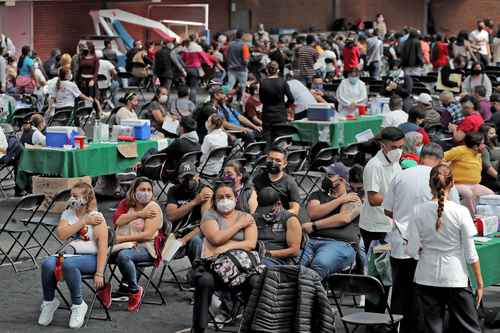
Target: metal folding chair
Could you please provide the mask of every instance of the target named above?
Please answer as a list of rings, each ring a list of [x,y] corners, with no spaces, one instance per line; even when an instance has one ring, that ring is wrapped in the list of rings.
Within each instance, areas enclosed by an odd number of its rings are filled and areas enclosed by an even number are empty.
[[[225,147],[216,148],[210,152],[208,157],[203,165],[200,170],[199,174],[201,178],[211,178],[218,177],[223,169],[227,158],[230,154],[232,149],[232,147],[227,146]],[[214,175],[206,173],[206,168],[209,162],[209,161],[214,160],[218,161],[218,160],[222,159],[223,163],[221,169],[218,173]]]
[[[68,108],[62,108],[55,111],[54,115],[50,118],[47,126],[67,126],[71,123],[73,115],[73,111],[74,111],[72,107]]]
[[[10,263],[16,273],[18,272],[37,269],[38,265],[35,258],[21,241],[20,238],[24,235],[29,235],[31,231],[28,226],[20,222],[22,216],[29,215],[28,221],[31,220],[39,208],[45,198],[43,194],[32,194],[19,199],[11,200],[7,200],[7,202],[17,203],[7,218],[5,223],[0,226],[0,236],[5,233],[12,238],[13,242],[6,252],[0,245],[0,251],[4,258],[0,263],[0,267],[6,260]],[[33,266],[19,270],[16,266],[16,262],[24,251],[27,253],[33,264]],[[11,255],[11,254],[17,244],[20,248],[19,251],[14,260]]]
[[[256,142],[248,144],[244,150],[243,155],[243,157],[247,160],[247,164],[251,164],[256,161],[259,157],[265,154],[265,150],[267,143],[264,141],[259,141],[261,142]]]
[[[308,154],[308,151],[304,149],[299,149],[301,150],[293,150],[288,152],[287,157],[287,163],[286,172],[289,174],[302,170],[306,162]]]
[[[165,160],[161,167],[160,178],[164,185],[163,186],[158,196],[158,200],[166,190],[170,182],[175,182],[177,174],[178,168],[181,165],[186,162],[189,162],[193,164],[197,167],[199,166],[200,160],[202,153],[201,151],[194,151],[185,154],[181,157],[180,161],[177,163],[176,168],[172,170],[167,168],[167,161]]]

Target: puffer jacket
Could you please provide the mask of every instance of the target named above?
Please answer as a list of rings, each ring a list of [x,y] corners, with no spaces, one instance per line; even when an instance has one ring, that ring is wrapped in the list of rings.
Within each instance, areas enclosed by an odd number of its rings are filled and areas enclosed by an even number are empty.
[[[260,276],[253,290],[244,313],[239,333],[267,332],[280,333],[305,333],[309,332],[320,333],[335,332],[334,320],[334,313],[329,303],[326,291],[323,287],[319,276],[316,272],[308,268],[290,265],[268,268]]]

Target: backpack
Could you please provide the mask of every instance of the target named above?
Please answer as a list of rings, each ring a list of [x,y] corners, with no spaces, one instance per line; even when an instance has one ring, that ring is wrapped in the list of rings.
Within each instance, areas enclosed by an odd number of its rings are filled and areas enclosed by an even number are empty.
[[[8,139],[7,140],[8,146],[6,154],[2,159],[4,163],[8,163],[17,160],[20,156],[21,153],[23,149],[23,147],[20,142],[15,135],[11,135],[6,138]]]
[[[228,286],[235,287],[242,285],[247,279],[253,275],[262,273],[264,269],[264,266],[260,264],[260,259],[258,253],[255,251],[235,250],[231,250],[218,256],[213,262],[212,267],[213,272]]]

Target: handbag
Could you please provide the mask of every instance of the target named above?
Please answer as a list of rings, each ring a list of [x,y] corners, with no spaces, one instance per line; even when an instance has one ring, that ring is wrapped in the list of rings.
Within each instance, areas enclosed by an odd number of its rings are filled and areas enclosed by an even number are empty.
[[[231,250],[216,257],[212,264],[212,270],[227,286],[236,287],[242,285],[247,279],[253,275],[263,273],[264,267],[260,262],[260,257],[256,251],[235,250]]]

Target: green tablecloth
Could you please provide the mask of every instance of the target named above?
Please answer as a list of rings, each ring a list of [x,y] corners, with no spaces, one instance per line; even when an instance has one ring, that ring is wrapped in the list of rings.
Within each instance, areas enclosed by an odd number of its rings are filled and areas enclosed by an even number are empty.
[[[344,147],[358,142],[356,135],[366,130],[370,129],[374,135],[378,135],[384,116],[377,115],[373,116],[362,116],[355,120],[349,120],[334,122],[326,122],[303,120],[292,121],[292,124],[299,130],[300,138],[294,138],[297,140],[301,139],[306,142],[314,144],[318,142],[324,142],[328,143],[333,147]]]
[[[49,176],[68,178],[87,176],[93,177],[113,174],[124,171],[136,164],[149,149],[158,147],[157,141],[136,141],[138,158],[125,158],[121,156],[117,149],[118,143],[106,143],[92,144],[84,149],[67,150],[61,149],[24,149],[22,153],[18,170],[17,185],[21,188],[25,188],[27,180],[26,174],[37,174]],[[131,144],[129,143],[119,143],[122,144]]]
[[[486,287],[496,284],[500,284],[500,238],[493,238],[486,243],[476,243],[476,247],[479,257],[484,285]],[[475,288],[476,286],[476,282],[471,270],[469,266],[469,276],[471,280],[472,287]],[[500,235],[498,232],[497,235]]]

